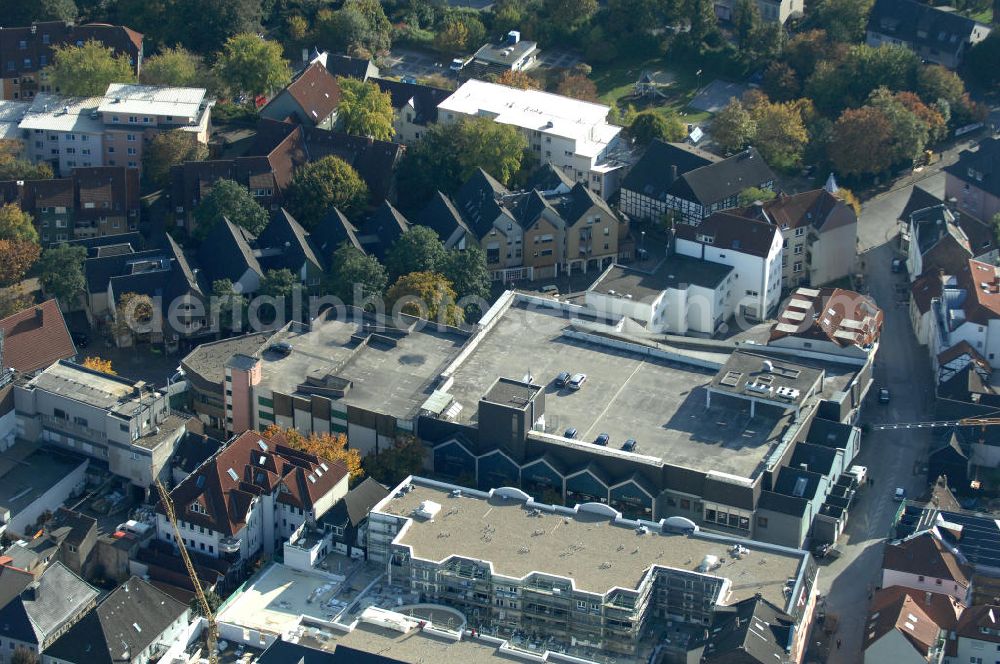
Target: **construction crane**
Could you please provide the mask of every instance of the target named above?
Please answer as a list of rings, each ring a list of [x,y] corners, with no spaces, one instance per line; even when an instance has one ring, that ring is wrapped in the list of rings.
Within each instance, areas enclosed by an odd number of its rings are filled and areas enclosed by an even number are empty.
[[[215,616],[208,602],[199,579],[184,544],[184,540],[177,522],[174,505],[166,489],[158,478],[155,483],[161,498],[167,518],[171,524],[174,532],[175,539],[188,574],[190,578],[207,623],[207,633],[206,642],[208,653],[208,664],[218,664],[217,644],[218,636],[218,630]]]
[[[963,426],[975,426],[984,427],[1000,425],[1000,417],[972,417],[952,420],[900,423],[887,423],[870,425],[872,430],[901,430],[910,429],[943,428]]]

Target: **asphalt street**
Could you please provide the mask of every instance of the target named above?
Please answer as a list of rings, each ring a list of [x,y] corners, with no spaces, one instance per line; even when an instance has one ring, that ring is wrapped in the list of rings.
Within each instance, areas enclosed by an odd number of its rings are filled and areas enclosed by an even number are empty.
[[[861,661],[864,624],[872,591],[880,584],[881,561],[886,535],[900,504],[892,499],[895,487],[904,487],[910,496],[922,494],[927,480],[920,468],[933,438],[930,431],[909,430],[901,431],[870,431],[864,434],[861,451],[855,463],[867,466],[875,484],[862,488],[841,541],[843,556],[821,567],[819,584],[828,613],[838,616],[839,628],[817,652],[829,652],[829,664],[854,664]],[[898,255],[898,217],[916,182],[936,195],[943,194],[944,176],[939,169],[953,161],[966,142],[947,152],[933,168],[898,181],[894,187],[865,203],[859,223],[859,270],[863,272],[869,293],[884,311],[885,319],[874,375],[875,382],[861,416],[861,424],[920,421],[928,419],[933,410],[932,376],[926,347],[918,345],[909,320],[907,275],[891,273],[891,259]],[[880,386],[890,388],[891,403],[881,406],[875,397]],[[819,630],[813,630],[813,644],[823,638]],[[809,661],[823,661],[815,657]]]

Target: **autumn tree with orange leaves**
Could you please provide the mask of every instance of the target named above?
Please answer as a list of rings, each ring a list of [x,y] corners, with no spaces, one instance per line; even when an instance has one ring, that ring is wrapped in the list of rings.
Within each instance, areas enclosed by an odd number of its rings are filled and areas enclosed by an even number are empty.
[[[273,423],[263,432],[266,437],[286,446],[345,466],[349,472],[352,484],[363,476],[360,452],[356,449],[347,448],[347,437],[343,434],[320,433],[312,432],[308,436],[293,428],[284,429]]]
[[[86,357],[81,366],[89,369],[111,375],[116,375],[116,372],[113,370],[111,361],[97,356]]]

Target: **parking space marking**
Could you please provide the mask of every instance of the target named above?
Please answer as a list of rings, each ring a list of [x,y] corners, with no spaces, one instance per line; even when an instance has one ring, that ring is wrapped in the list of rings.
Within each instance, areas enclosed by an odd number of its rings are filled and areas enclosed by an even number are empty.
[[[605,407],[580,439],[589,442],[591,432],[597,425],[615,402],[618,397],[624,390],[630,381],[638,372],[647,361],[644,357],[611,398]]]

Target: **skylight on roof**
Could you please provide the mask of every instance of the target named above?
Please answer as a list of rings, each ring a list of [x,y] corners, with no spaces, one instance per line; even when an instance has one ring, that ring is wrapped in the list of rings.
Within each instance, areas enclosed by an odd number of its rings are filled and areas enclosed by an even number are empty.
[[[237,474],[234,469],[230,468],[227,471],[228,474],[234,482],[239,480],[239,476]]]
[[[269,449],[267,444],[261,439],[258,439],[257,443],[259,447],[262,451],[266,451]]]
[[[308,476],[308,480],[312,483],[316,484],[316,478],[314,475],[310,474]]]
[[[264,465],[266,461],[266,456],[262,455],[259,458],[259,465]]]
[[[329,470],[328,466],[324,463],[326,462],[321,462],[320,465],[321,468],[325,471]]]
[[[318,467],[315,471],[316,476],[318,477],[322,477],[323,471],[320,469]]]
[[[135,622],[133,622],[133,626],[136,631],[141,633],[141,627]]]

